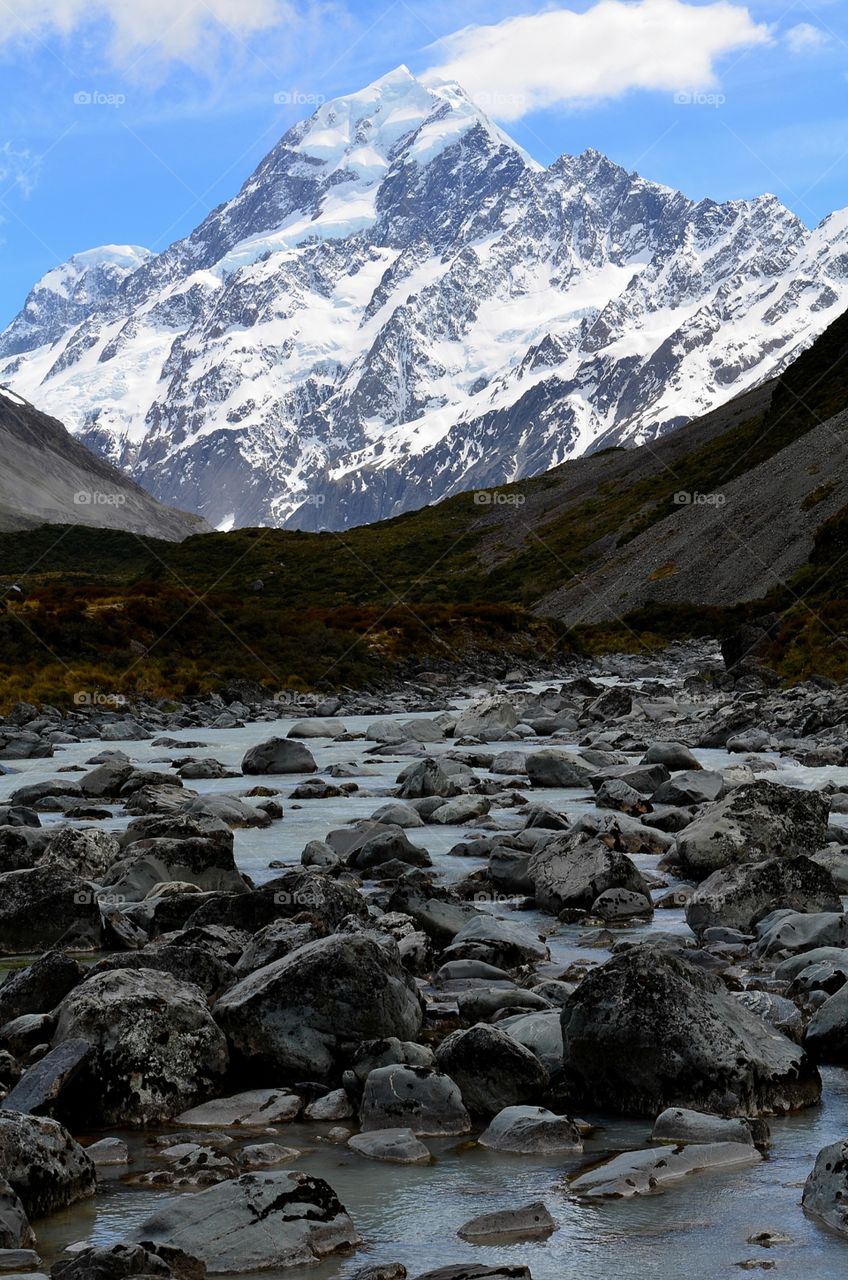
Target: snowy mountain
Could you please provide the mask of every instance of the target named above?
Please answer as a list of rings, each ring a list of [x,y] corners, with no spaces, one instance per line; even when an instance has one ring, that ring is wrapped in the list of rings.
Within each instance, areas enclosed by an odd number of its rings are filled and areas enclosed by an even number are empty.
[[[235,197],[160,255],[115,246],[78,255],[43,278],[0,340],[0,377],[167,503],[198,512],[217,527],[257,524],[342,528],[410,510],[463,489],[488,486],[542,472],[570,457],[609,446],[650,440],[782,371],[848,304],[848,210],[809,230],[772,196],[723,204],[690,199],[620,168],[594,150],[540,168],[453,84],[424,86],[401,67],[360,92],[328,103],[287,132]]]

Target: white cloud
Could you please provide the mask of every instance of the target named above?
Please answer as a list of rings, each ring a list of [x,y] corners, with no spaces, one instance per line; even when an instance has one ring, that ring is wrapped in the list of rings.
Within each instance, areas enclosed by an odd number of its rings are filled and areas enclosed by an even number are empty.
[[[39,161],[26,150],[18,150],[8,141],[0,145],[0,196],[12,189],[17,189],[23,196],[29,196],[34,188]]]
[[[90,29],[98,23],[108,25],[110,52],[113,61],[120,66],[144,56],[198,64],[227,37],[244,38],[278,25],[292,15],[287,0],[4,0],[0,7],[0,44],[18,40],[42,39],[57,35],[67,37]]]
[[[791,28],[786,34],[785,41],[787,46],[792,54],[801,54],[821,49],[829,43],[829,36],[821,28],[809,23],[801,23]]]
[[[561,104],[579,104],[615,97],[635,89],[675,92],[709,90],[717,85],[715,61],[727,53],[772,42],[769,27],[755,22],[746,7],[725,1],[699,5],[676,0],[601,0],[584,13],[562,8],[510,18],[491,26],[469,26],[431,46],[437,60],[425,76],[458,81],[477,102],[504,120],[515,120],[535,109]]]

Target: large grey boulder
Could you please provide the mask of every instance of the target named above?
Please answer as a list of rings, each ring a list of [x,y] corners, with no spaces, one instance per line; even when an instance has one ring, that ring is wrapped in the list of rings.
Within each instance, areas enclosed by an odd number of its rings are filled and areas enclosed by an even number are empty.
[[[0,1026],[25,1014],[49,1013],[82,980],[84,972],[82,967],[76,960],[60,951],[47,951],[25,968],[12,971],[0,986]]]
[[[663,764],[670,772],[700,770],[702,767],[690,749],[684,744],[677,742],[658,742],[651,745],[646,751],[642,759],[642,764]]]
[[[394,1127],[375,1130],[354,1135],[348,1139],[347,1145],[359,1154],[369,1159],[391,1163],[410,1164],[429,1164],[432,1158],[430,1151],[409,1127]]]
[[[203,1280],[207,1273],[205,1264],[180,1250],[166,1246],[155,1246],[148,1241],[147,1246],[123,1244],[101,1247],[95,1246],[81,1249],[70,1256],[61,1258],[51,1267],[50,1280],[122,1280],[126,1277],[137,1277],[141,1280]]]
[[[427,797],[439,797],[446,798],[458,795],[461,790],[459,783],[444,769],[437,759],[427,758],[406,767],[398,776],[398,797],[402,799],[419,799]]]
[[[509,1106],[497,1113],[478,1139],[479,1145],[496,1151],[524,1154],[579,1152],[583,1149],[582,1137],[575,1123],[570,1117],[558,1114],[539,1106]]]
[[[422,1010],[413,979],[405,973],[395,944],[365,934],[335,935],[309,943],[270,965],[255,971],[223,995],[216,1005],[216,1017],[235,1053],[279,1074],[282,1078],[325,1080],[336,1070],[343,1045],[391,1036],[404,1040],[416,1038],[422,1023]]]
[[[817,1008],[807,1027],[803,1042],[804,1046],[816,1061],[848,1065],[848,984],[842,986]]]
[[[170,974],[147,969],[121,970],[99,974],[80,985],[60,1005],[54,1045],[73,1039],[88,1040],[95,1051],[57,1101],[57,1114],[75,1123],[144,1125],[168,1120],[208,1095],[215,1093],[228,1068],[227,1042],[211,1017],[203,992],[196,986],[176,980]]]
[[[475,701],[459,715],[454,734],[455,738],[474,737],[487,741],[498,741],[503,739],[506,733],[518,724],[518,712],[509,700],[497,694],[492,694]]]
[[[533,883],[537,906],[556,915],[565,908],[589,910],[598,897],[608,889],[625,889],[650,899],[649,889],[641,874],[627,855],[611,847],[606,840],[583,832],[565,834],[550,841],[539,851],[533,854],[528,864],[528,875]]]
[[[400,1127],[410,1128],[417,1136],[435,1136],[465,1133],[471,1128],[471,1122],[457,1084],[443,1073],[425,1068],[395,1064],[372,1070],[366,1078],[360,1112],[362,1131]]]
[[[700,879],[729,864],[813,854],[827,843],[828,799],[820,793],[784,786],[761,779],[734,789],[726,798],[706,807],[677,837],[677,855],[685,872]]]
[[[817,1156],[814,1167],[807,1179],[802,1196],[802,1205],[806,1213],[848,1240],[848,1137],[823,1148]]]
[[[556,1224],[542,1201],[537,1201],[512,1209],[503,1209],[478,1216],[464,1223],[457,1232],[460,1238],[472,1243],[485,1245],[500,1240],[538,1239],[547,1236],[555,1230]]]
[[[292,739],[274,737],[249,749],[244,755],[241,766],[243,774],[252,775],[270,775],[308,773],[317,771],[317,765],[310,751],[299,741]]]
[[[290,739],[339,738],[347,731],[345,725],[340,719],[315,717],[299,721],[292,725],[286,736]]]
[[[747,1120],[741,1117],[727,1117],[710,1114],[679,1107],[672,1107],[663,1111],[656,1119],[651,1136],[654,1141],[669,1143],[705,1143],[728,1142],[753,1144],[754,1140],[751,1126]]]
[[[789,1112],[819,1101],[822,1081],[807,1054],[736,1001],[718,979],[681,956],[657,947],[637,945],[590,972],[563,1007],[564,1069],[575,1093],[590,1105],[616,1112],[655,1115],[671,1105],[735,1116]]]
[[[47,1118],[0,1110],[0,1172],[20,1199],[29,1218],[46,1216],[94,1194],[96,1186],[95,1166],[83,1149],[60,1123]]]
[[[439,1068],[451,1077],[459,1087],[465,1107],[475,1115],[493,1116],[506,1107],[535,1102],[548,1084],[548,1073],[533,1053],[504,1032],[493,1026],[481,1023],[469,1029],[452,1032],[437,1049],[436,1058]]]
[[[720,798],[725,788],[724,779],[720,773],[701,769],[685,770],[662,783],[651,795],[652,802],[656,805],[667,805],[684,808],[691,806],[715,802]]]
[[[101,916],[90,884],[76,875],[60,867],[39,866],[29,870],[13,871],[0,875],[0,954],[8,955],[25,954],[47,950],[60,944],[69,949],[90,950],[100,946],[102,934]]]
[[[715,871],[699,885],[687,902],[685,910],[687,923],[696,935],[715,925],[734,928],[746,934],[761,919],[775,909],[785,908],[800,912],[841,912],[841,899],[829,871],[805,856],[752,863],[734,864]]]
[[[130,1241],[174,1246],[203,1261],[210,1274],[244,1273],[313,1264],[361,1243],[353,1223],[332,1188],[323,1180],[299,1172],[285,1171],[247,1174],[194,1194],[178,1196],[168,1201],[130,1233]]]
[[[108,832],[94,828],[79,828],[65,827],[50,838],[44,850],[38,857],[38,862],[54,868],[60,868],[86,879],[101,881],[107,870],[120,857],[120,847],[116,838]]]
[[[840,912],[794,912],[790,910],[777,910],[760,920],[755,929],[756,934],[755,955],[769,957],[786,953],[795,954],[826,947],[839,948],[848,947],[848,915]]]
[[[589,788],[591,776],[595,773],[594,767],[574,753],[554,748],[547,748],[528,753],[525,759],[525,767],[530,782],[536,787]]]
[[[454,936],[453,942],[444,953],[445,959],[461,958],[463,952],[469,953],[463,958],[482,959],[496,966],[510,967],[546,960],[549,956],[549,949],[542,939],[529,927],[478,912],[463,921]]]
[[[228,893],[247,893],[248,886],[235,864],[232,849],[217,841],[201,837],[174,838],[160,837],[134,841],[125,851],[126,856],[114,865],[102,881],[116,897],[132,902],[143,901],[157,885],[171,883],[192,885],[201,890]]]

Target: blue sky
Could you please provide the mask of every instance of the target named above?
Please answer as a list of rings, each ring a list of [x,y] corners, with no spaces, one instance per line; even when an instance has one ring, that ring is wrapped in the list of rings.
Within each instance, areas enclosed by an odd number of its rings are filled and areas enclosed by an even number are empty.
[[[848,4],[843,0],[602,0],[570,0],[564,4],[466,0],[461,7],[441,0],[315,0],[0,0],[0,253],[3,267],[0,324],[12,318],[35,279],[74,252],[103,243],[137,243],[159,250],[197,224],[212,207],[229,197],[288,126],[313,109],[311,103],[359,88],[403,61],[418,73],[458,78],[504,127],[542,163],[589,146],[693,197],[736,198],[772,191],[810,225],[848,202]]]

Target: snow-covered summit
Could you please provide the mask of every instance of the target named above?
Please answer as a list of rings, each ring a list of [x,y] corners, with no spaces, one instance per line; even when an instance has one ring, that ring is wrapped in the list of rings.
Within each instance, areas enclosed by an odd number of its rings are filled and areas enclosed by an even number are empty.
[[[604,445],[648,440],[781,371],[848,303],[848,213],[835,214],[811,232],[772,196],[725,203],[698,201],[626,170],[596,150],[561,157],[543,170],[453,83],[423,84],[402,66],[361,90],[326,103],[286,132],[233,198],[160,255],[119,245],[76,257],[41,280],[0,342],[0,380],[56,416],[164,500],[202,513],[211,524],[285,523],[338,527],[391,515],[462,489],[522,477]]]

